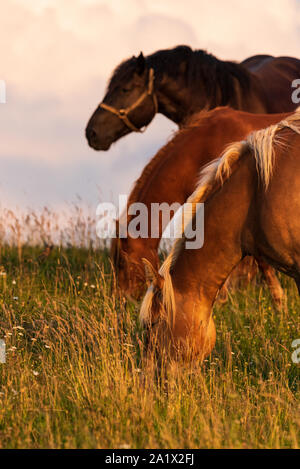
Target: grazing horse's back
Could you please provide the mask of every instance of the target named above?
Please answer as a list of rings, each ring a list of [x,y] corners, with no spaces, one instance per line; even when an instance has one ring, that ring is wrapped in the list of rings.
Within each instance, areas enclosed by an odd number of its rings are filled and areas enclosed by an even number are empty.
[[[257,230],[257,249],[264,253],[264,258],[272,265],[293,277],[296,281],[298,288],[300,287],[300,197],[299,193],[300,181],[300,124],[298,134],[289,129],[282,130],[280,136],[281,144],[275,146],[275,156],[274,167],[272,176],[267,192],[261,188],[257,201],[257,205],[256,209],[259,214],[258,218],[259,222]]]

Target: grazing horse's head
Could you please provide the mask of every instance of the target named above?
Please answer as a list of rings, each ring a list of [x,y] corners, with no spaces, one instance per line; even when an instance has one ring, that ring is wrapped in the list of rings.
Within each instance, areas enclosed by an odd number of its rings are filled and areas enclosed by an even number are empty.
[[[192,359],[197,358],[200,362],[210,353],[214,346],[215,340],[215,328],[210,309],[204,303],[203,305],[200,298],[196,299],[187,292],[183,295],[177,289],[173,287],[167,259],[159,272],[154,269],[150,262],[144,259],[147,282],[151,282],[142,304],[140,312],[140,321],[147,331],[147,340],[150,350],[156,350],[160,355],[164,354],[174,359]]]
[[[139,239],[134,240],[134,246],[130,246],[127,239],[117,239],[112,240],[111,249],[111,257],[115,270],[118,288],[128,299],[139,300],[145,294],[146,288],[146,280],[144,266],[141,259],[146,255],[143,249],[143,246],[140,246]],[[147,256],[150,258],[154,265],[158,265],[158,257],[156,252],[147,252]]]
[[[142,53],[138,57],[134,57],[120,64],[116,69],[111,79],[105,96],[103,100],[98,106],[90,119],[86,128],[86,135],[89,145],[96,150],[108,150],[113,142],[133,131],[141,132],[143,127],[147,126],[151,121],[158,110],[158,106],[154,88],[154,69],[148,67],[145,59]]]
[[[172,348],[172,331],[171,322],[169,315],[171,312],[172,307],[166,305],[164,301],[164,296],[165,278],[155,269],[154,269],[151,263],[145,259],[143,259],[145,266],[145,271],[147,282],[149,286],[141,306],[140,313],[140,319],[141,325],[147,330],[147,338],[146,342],[150,349],[155,349],[161,352]]]

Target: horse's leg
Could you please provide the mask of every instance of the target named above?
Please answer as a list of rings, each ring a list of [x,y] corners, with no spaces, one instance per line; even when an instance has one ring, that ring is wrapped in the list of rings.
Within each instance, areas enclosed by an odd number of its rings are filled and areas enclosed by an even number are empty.
[[[231,287],[241,287],[248,283],[252,281],[256,275],[258,271],[256,261],[251,257],[247,256],[237,265],[231,274],[227,279],[220,290],[218,296],[218,301],[221,303],[226,303],[228,300],[228,292]]]
[[[296,277],[298,278],[294,278],[296,285],[297,285],[299,297],[300,295],[300,278]]]
[[[220,290],[217,297],[217,301],[222,304],[226,303],[228,300],[228,292],[229,288],[230,278],[227,278],[227,279]]]
[[[271,296],[275,306],[281,309],[285,307],[285,296],[284,292],[276,275],[275,269],[266,263],[266,262],[259,258],[256,259],[258,266],[261,271],[270,290]]]

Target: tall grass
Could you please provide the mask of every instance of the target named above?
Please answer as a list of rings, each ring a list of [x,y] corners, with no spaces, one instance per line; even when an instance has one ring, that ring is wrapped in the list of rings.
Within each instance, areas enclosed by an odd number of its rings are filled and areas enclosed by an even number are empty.
[[[249,285],[241,290],[232,291],[226,305],[216,304],[214,311],[217,333],[216,349],[201,368],[195,364],[166,367],[159,372],[153,367],[144,365],[142,334],[137,320],[138,308],[124,301],[116,292],[111,295],[111,284],[114,280],[107,253],[96,246],[57,245],[46,259],[40,256],[42,248],[32,243],[22,242],[2,245],[0,261],[0,337],[5,339],[7,350],[7,363],[0,365],[0,448],[298,448],[300,439],[299,384],[299,365],[292,363],[292,341],[300,337],[298,294],[291,280],[281,277],[288,297],[288,312],[276,312],[263,285]]]

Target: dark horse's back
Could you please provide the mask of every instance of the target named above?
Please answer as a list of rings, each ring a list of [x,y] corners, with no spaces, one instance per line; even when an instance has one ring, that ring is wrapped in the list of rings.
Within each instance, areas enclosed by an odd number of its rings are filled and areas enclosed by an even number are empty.
[[[267,55],[258,55],[249,58],[241,63],[245,68],[256,76],[260,81],[262,87],[268,100],[269,112],[273,113],[278,112],[278,108],[282,112],[287,112],[295,110],[299,104],[293,100],[293,92],[296,90],[293,86],[293,81],[300,78],[300,60],[292,57],[274,57]]]
[[[252,56],[248,58],[241,62],[241,65],[245,66],[249,71],[254,72],[263,65],[267,63],[266,62],[274,59],[274,57],[270,55],[261,55],[263,54],[259,55]]]

